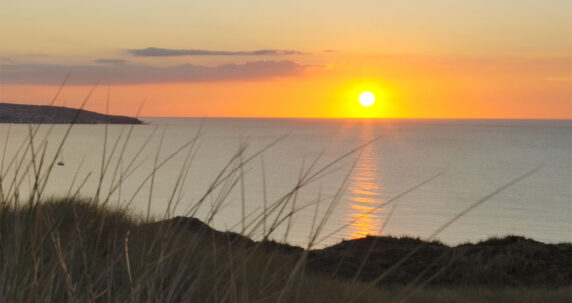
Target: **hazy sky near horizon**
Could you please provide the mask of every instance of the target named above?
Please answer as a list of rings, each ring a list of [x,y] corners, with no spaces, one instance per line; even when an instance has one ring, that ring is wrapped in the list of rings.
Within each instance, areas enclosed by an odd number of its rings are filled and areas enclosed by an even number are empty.
[[[148,116],[322,117],[506,118],[572,118],[572,1],[506,0],[455,1],[451,0],[416,1],[403,0],[309,1],[274,1],[248,0],[236,1],[140,0],[136,1],[18,0],[2,0],[0,8],[0,102],[47,104],[67,74],[72,73],[56,105],[77,106],[96,81],[101,84],[87,108],[104,112],[108,85],[111,92],[111,112],[119,114],[134,114],[142,101],[146,100],[142,114]],[[370,108],[360,108],[356,97],[364,90],[375,92],[377,104]]]

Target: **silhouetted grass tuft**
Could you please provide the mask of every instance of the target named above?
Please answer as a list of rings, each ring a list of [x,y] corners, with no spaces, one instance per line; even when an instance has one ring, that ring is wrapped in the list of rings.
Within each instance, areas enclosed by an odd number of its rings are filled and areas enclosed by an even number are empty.
[[[0,208],[0,286],[0,300],[4,302],[92,302],[276,302],[280,297],[285,302],[342,302],[364,292],[359,302],[374,302],[398,300],[408,293],[403,292],[422,270],[443,255],[443,251],[450,250],[443,262],[434,264],[435,269],[459,267],[452,272],[466,271],[463,277],[475,276],[472,281],[440,279],[437,287],[428,287],[408,298],[409,302],[485,302],[489,299],[499,302],[537,302],[540,298],[545,302],[563,302],[570,297],[570,273],[552,279],[562,279],[562,283],[551,285],[540,284],[538,273],[554,274],[549,267],[537,268],[537,272],[521,272],[532,276],[529,284],[511,285],[506,281],[519,281],[513,277],[503,277],[501,273],[512,273],[506,268],[520,264],[522,256],[530,256],[525,262],[547,262],[541,255],[550,250],[554,257],[569,260],[560,271],[570,270],[570,244],[548,245],[519,237],[493,239],[475,244],[465,244],[452,248],[437,242],[430,242],[393,275],[388,277],[391,287],[369,288],[361,282],[351,283],[353,272],[347,267],[358,267],[375,237],[346,241],[331,247],[307,252],[301,248],[269,241],[256,242],[237,233],[216,231],[196,218],[178,217],[161,221],[148,221],[132,216],[124,210],[101,206],[88,199],[51,198],[40,203],[22,205],[15,208],[7,205]],[[364,268],[362,281],[373,279],[390,265],[424,241],[418,239],[384,237],[378,238],[369,262]],[[458,254],[463,254],[452,267],[444,264]],[[295,271],[299,262],[306,264],[305,270]],[[492,283],[473,283],[484,277]]]

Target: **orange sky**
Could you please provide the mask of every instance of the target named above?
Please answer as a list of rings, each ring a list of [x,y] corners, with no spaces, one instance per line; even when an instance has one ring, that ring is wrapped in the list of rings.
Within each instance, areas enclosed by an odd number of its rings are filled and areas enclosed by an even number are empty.
[[[572,118],[572,12],[572,1],[556,1],[550,4],[540,1],[454,1],[438,0],[433,3],[366,1],[360,4],[288,2],[268,3],[250,0],[235,4],[212,3],[191,4],[186,1],[172,1],[168,6],[152,0],[145,0],[134,6],[108,1],[86,4],[63,0],[32,6],[9,0],[0,6],[0,102],[48,104],[67,72],[71,71],[70,80],[57,100],[56,105],[78,106],[96,80],[102,83],[87,105],[88,109],[105,112],[107,86],[111,91],[111,114],[133,115],[144,99],[143,116],[256,117],[461,118],[535,118],[568,119]],[[364,90],[371,91],[377,96],[376,104],[368,109],[358,105],[358,94]]]

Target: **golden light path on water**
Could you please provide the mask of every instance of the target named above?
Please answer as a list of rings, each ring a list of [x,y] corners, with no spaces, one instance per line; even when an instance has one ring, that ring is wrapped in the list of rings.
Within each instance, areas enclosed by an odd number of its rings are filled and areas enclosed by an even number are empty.
[[[348,231],[351,238],[360,238],[369,235],[376,235],[380,234],[383,222],[381,215],[384,211],[384,208],[377,209],[381,203],[380,184],[380,179],[377,161],[378,157],[376,153],[374,144],[368,144],[362,151],[350,177],[347,195],[350,203],[349,208],[348,221],[352,222],[349,227]],[[369,126],[364,124],[363,135],[365,140],[372,140],[371,130]]]

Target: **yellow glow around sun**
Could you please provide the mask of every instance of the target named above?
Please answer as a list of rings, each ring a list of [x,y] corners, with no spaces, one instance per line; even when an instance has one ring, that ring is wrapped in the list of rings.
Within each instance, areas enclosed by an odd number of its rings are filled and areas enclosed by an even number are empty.
[[[368,107],[372,106],[375,102],[375,95],[371,92],[367,91],[363,91],[359,96],[359,102],[362,106],[367,107]]]
[[[387,118],[395,115],[391,112],[396,109],[392,106],[392,98],[394,95],[394,88],[382,79],[362,79],[349,80],[338,88],[338,93],[340,97],[340,102],[336,105],[337,116],[341,116],[349,118]]]

